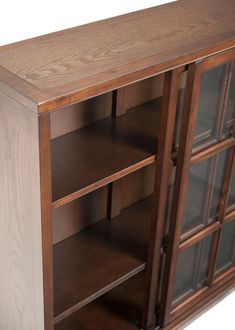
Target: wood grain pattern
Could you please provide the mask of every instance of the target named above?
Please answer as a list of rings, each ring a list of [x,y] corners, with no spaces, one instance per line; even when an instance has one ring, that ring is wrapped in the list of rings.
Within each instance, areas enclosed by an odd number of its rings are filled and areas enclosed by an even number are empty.
[[[231,62],[235,56],[235,0],[183,0],[156,7],[9,45],[0,48],[0,193],[0,330],[101,329],[135,329],[142,326],[149,330],[157,326],[172,328],[215,296],[234,284],[235,266],[214,277],[214,268],[219,237],[223,225],[234,218],[234,213],[226,209],[235,143],[235,127],[230,137],[223,135],[220,140],[206,141],[210,129],[197,136],[197,142],[204,138],[203,151],[199,148],[192,150],[202,74],[207,70],[226,62],[217,127],[222,134],[231,75]],[[181,237],[181,230],[190,166],[231,147],[221,196],[219,212],[214,223]],[[178,254],[197,244],[209,235],[215,236],[206,285],[172,306],[172,301]],[[169,233],[164,242],[167,201],[170,184],[174,184]],[[182,119],[176,116],[179,90],[184,97]],[[198,283],[200,258],[203,254],[203,247],[196,258],[194,284]],[[175,127],[181,127],[180,141],[172,154]],[[210,205],[212,195],[208,193],[204,203]],[[145,284],[142,272],[147,265]],[[215,181],[215,171],[208,179]],[[184,69],[184,79],[179,80]]]
[[[43,278],[42,264],[41,206],[40,201],[40,182],[38,118],[34,113],[7,96],[0,91],[0,157],[1,161],[0,172],[0,265],[0,290],[1,294],[0,305],[0,328],[10,330],[44,330]]]
[[[235,33],[234,20],[235,4],[233,0],[195,0],[185,0],[171,3],[164,6],[157,7],[86,25],[76,28],[8,46],[0,47],[0,65],[12,72],[40,90],[35,92],[32,97],[39,105],[40,112],[57,108],[63,105],[100,94],[106,90],[111,90],[177,66],[183,65],[190,62],[213,53],[235,46],[234,31]]]

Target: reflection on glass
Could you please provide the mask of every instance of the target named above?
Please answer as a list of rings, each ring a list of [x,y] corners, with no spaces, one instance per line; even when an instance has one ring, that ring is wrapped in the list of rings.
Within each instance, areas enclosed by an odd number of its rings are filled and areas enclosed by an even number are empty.
[[[199,229],[200,227],[210,223],[215,220],[218,213],[218,208],[220,199],[222,192],[222,187],[226,170],[227,158],[227,151],[219,153],[219,154],[192,166],[190,170],[188,187],[183,218],[183,224],[182,231],[185,233],[193,229]]]
[[[189,248],[181,252],[178,257],[174,289],[173,294],[173,304],[176,303],[185,297],[194,292],[198,289],[204,287],[207,277],[210,254],[212,239],[212,234],[210,236]]]
[[[233,61],[232,66],[232,73],[229,91],[228,97],[226,110],[224,122],[224,136],[227,137],[230,135],[232,127],[233,122],[234,124],[235,114],[235,61]]]
[[[210,170],[212,167],[212,159],[207,160],[192,166],[190,171],[188,188],[185,207],[184,213],[183,224],[183,233],[184,233],[198,226],[204,222],[204,218],[206,213],[206,208],[207,204],[206,202],[207,194],[209,190],[210,184],[208,180],[210,176]]]
[[[224,225],[223,229],[222,227],[221,238],[219,247],[219,251],[217,260],[216,269],[217,273],[222,271],[234,265],[235,263],[235,220]]]
[[[229,207],[234,207],[235,209],[235,164],[233,167],[232,178],[231,182],[229,195],[228,202],[228,207],[231,208]]]
[[[222,65],[214,68],[205,72],[202,77],[198,109],[195,132],[194,135],[194,147],[203,147],[203,145],[209,142],[217,139],[217,127],[219,119],[220,101],[226,65]]]
[[[215,218],[218,214],[218,207],[221,195],[222,195],[222,188],[225,177],[227,161],[228,152],[224,151],[219,154],[217,158],[216,165],[216,173],[214,182],[213,193],[212,197],[210,215],[210,219],[215,219]]]

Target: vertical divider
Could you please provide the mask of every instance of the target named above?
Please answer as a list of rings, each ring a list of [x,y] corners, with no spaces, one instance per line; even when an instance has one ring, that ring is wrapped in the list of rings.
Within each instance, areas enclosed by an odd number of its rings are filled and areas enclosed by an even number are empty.
[[[232,64],[233,63],[229,62],[226,67],[226,74],[224,78],[223,87],[224,85],[223,91],[224,89],[223,94],[221,98],[220,104],[221,108],[221,116],[220,116],[218,125],[217,125],[219,129],[218,130],[218,135],[216,136],[220,136],[222,133],[223,129],[223,125],[226,112],[227,103],[228,99],[230,86],[231,82],[232,74]]]
[[[154,193],[153,204],[153,211],[151,220],[149,242],[146,272],[146,295],[142,323],[144,328],[149,329],[155,327],[155,311],[157,296],[160,265],[162,243],[163,239],[166,209],[168,193],[168,186],[170,182],[172,163],[172,150],[174,135],[175,122],[178,96],[180,79],[180,75],[183,71],[185,67],[181,67],[166,73],[165,74],[163,96],[160,131],[157,150],[157,158]]]
[[[111,183],[108,186],[107,217],[110,220],[120,215],[121,213],[121,189],[119,180]],[[112,116],[114,119],[122,115],[126,114],[127,110],[125,105],[126,97],[125,89],[118,89],[114,91],[113,90],[112,112]]]
[[[193,138],[195,124],[198,107],[198,99],[200,88],[200,79],[201,75],[195,63],[189,64],[183,114],[180,135],[180,140],[176,166],[176,173],[172,205],[170,229],[167,243],[166,264],[164,272],[164,279],[161,297],[161,306],[159,316],[159,322],[161,326],[166,325],[169,321],[170,317],[171,305],[173,297],[174,282],[176,271],[180,240],[183,217],[184,207],[188,183],[188,176],[190,167]]]
[[[223,224],[226,210],[226,206],[229,192],[229,188],[231,180],[233,164],[235,157],[235,149],[234,147],[229,150],[229,152],[225,174],[226,172],[225,178],[222,189],[222,197],[219,206],[218,216],[218,220]],[[216,232],[213,242],[213,245],[208,272],[207,281],[207,286],[212,286],[214,278],[215,271],[218,254],[219,246],[221,237],[221,233],[222,227]]]
[[[222,190],[222,198],[220,203],[219,208],[218,220],[223,224],[226,211],[226,207],[229,193],[229,189],[232,179],[233,164],[235,160],[235,149],[234,147],[230,149],[226,169],[226,174]],[[212,251],[210,261],[208,272],[207,281],[207,286],[210,287],[213,285],[214,278],[219,247],[221,235],[222,226],[215,234],[213,241]],[[228,85],[224,102],[224,106],[223,115],[224,115],[228,97],[228,93],[231,80],[231,62],[229,68],[229,74],[227,80],[228,81],[227,85]],[[235,123],[233,126],[232,135],[235,139]],[[219,132],[222,133],[222,125]]]
[[[117,181],[110,183],[108,186],[108,201],[107,218],[111,220],[114,218],[118,217],[121,213],[121,207],[122,209],[121,200],[121,189],[120,182],[118,181]]]
[[[216,138],[218,139],[222,132],[223,127],[223,123],[225,115],[226,109],[226,103],[228,96],[229,89],[229,85],[231,80],[231,62],[229,62],[226,64],[225,71],[223,79],[223,83],[220,98],[219,108],[216,125],[217,126],[216,133]]]
[[[45,325],[45,330],[50,330],[54,329],[53,285],[53,257],[52,226],[52,196],[51,173],[51,145],[50,122],[50,114],[44,114],[39,116],[39,139],[40,161],[40,174],[41,196],[41,215],[42,237],[42,246],[43,268],[44,292],[44,303]]]
[[[127,110],[126,105],[126,99],[127,97],[126,90],[125,88],[121,88],[116,90],[113,92],[113,105],[112,114],[114,118],[115,118],[122,115],[126,114]]]

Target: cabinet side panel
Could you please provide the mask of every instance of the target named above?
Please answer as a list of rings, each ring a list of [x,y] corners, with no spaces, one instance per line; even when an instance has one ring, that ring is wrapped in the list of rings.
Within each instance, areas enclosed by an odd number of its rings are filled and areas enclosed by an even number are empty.
[[[43,295],[42,256],[40,193],[39,154],[38,129],[38,118],[36,114],[30,111],[0,91],[0,214],[0,329],[11,330],[44,330]]]

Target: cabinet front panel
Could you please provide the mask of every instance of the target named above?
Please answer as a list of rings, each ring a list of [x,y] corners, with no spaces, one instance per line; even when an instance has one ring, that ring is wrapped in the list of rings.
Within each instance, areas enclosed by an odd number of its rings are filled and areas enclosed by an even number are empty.
[[[224,225],[221,232],[221,236],[220,240],[218,256],[216,266],[216,273],[219,273],[234,265],[235,263],[235,220],[232,221]]]
[[[235,262],[235,221],[229,223],[232,217],[231,206],[235,206],[235,168],[231,176],[234,154],[234,145],[235,91],[235,51],[234,49],[188,65],[187,70],[187,81],[180,94],[176,126],[175,143],[173,147],[177,147],[174,157],[176,164],[172,182],[169,189],[166,219],[166,265],[164,274],[162,299],[166,306],[165,310],[160,308],[160,321],[165,326],[179,317],[212,292],[221,280],[226,281],[233,272],[230,268]],[[229,268],[229,272],[218,276],[223,271]]]

